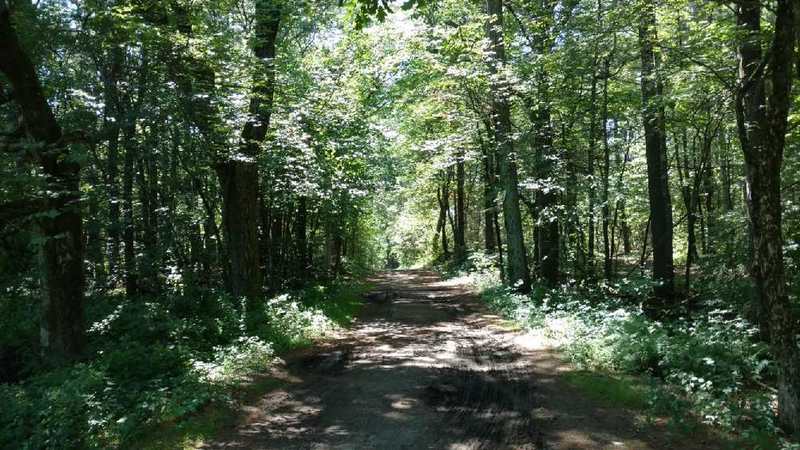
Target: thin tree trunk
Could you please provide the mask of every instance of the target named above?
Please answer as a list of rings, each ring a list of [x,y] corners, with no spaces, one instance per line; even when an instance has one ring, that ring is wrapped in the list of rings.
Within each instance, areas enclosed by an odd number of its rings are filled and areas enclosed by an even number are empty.
[[[608,106],[608,93],[609,61],[607,57],[603,63],[603,92],[602,119],[601,123],[602,131],[603,152],[602,181],[602,192],[601,196],[602,206],[602,232],[604,252],[604,279],[609,280],[613,277],[612,256],[612,246],[610,232],[610,197],[609,193],[610,179],[610,148],[608,132],[608,123],[609,119]]]
[[[484,187],[483,191],[484,201],[484,235],[485,249],[487,254],[492,254],[496,252],[497,242],[494,228],[495,200],[496,195],[495,186],[495,177],[493,167],[494,165],[491,151],[487,144],[482,141],[481,146],[483,153],[483,179]]]
[[[456,205],[455,218],[456,228],[454,236],[455,263],[458,265],[463,264],[466,259],[466,228],[465,191],[465,169],[464,154],[461,150],[457,156],[456,169]]]
[[[108,192],[109,218],[109,224],[107,229],[108,243],[109,274],[112,288],[116,285],[119,275],[120,245],[121,240],[120,211],[120,203],[118,183],[119,169],[119,149],[120,125],[122,121],[117,83],[121,72],[122,56],[122,48],[116,45],[110,52],[110,66],[104,83],[105,99],[105,123],[104,128],[108,134],[106,184]]]
[[[588,189],[588,261],[590,274],[594,274],[595,252],[595,226],[596,220],[595,216],[596,202],[595,173],[595,159],[597,140],[597,80],[596,67],[592,77],[592,81],[590,107],[590,119],[589,144],[587,157]]]
[[[441,234],[441,243],[444,261],[449,260],[450,256],[447,234],[447,224],[449,205],[448,199],[449,197],[449,192],[447,179],[445,174],[441,187],[437,190],[440,209],[440,216],[439,227]]]
[[[307,229],[308,201],[305,196],[301,196],[298,202],[298,213],[295,224],[295,236],[298,265],[298,275],[303,276],[309,268],[307,254],[308,245],[307,240]]]
[[[104,255],[101,234],[102,228],[100,211],[101,207],[100,197],[95,189],[88,193],[88,215],[89,219],[86,227],[87,241],[85,246],[87,254],[87,258],[90,263],[93,285],[93,289],[102,291],[106,288],[107,280]],[[96,167],[92,166],[88,171],[87,178],[87,182],[92,186],[96,186],[100,184],[100,178],[98,175]]]
[[[133,135],[136,126],[127,126],[123,136],[124,157],[123,166],[122,199],[122,229],[124,261],[124,284],[127,296],[134,296],[138,294],[137,284],[135,238],[134,209],[133,200],[133,183],[137,146],[133,141]]]

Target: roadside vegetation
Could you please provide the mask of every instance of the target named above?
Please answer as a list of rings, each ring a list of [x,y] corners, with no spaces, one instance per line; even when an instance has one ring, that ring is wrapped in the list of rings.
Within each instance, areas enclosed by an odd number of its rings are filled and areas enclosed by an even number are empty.
[[[775,367],[766,344],[758,338],[758,328],[743,316],[750,295],[748,279],[732,275],[724,281],[719,274],[698,280],[694,299],[675,309],[661,321],[650,318],[642,311],[652,289],[648,279],[638,274],[613,282],[565,284],[555,289],[535,287],[530,294],[520,294],[502,284],[490,261],[482,254],[471,255],[469,270],[449,270],[449,276],[461,278],[472,285],[491,308],[529,332],[535,333],[561,352],[577,370],[565,375],[566,380],[590,396],[613,406],[642,411],[648,421],[663,417],[669,418],[669,426],[689,434],[703,424],[721,430],[742,448],[773,449],[798,449],[800,444],[786,438],[776,421]]]
[[[0,449],[42,449],[173,448],[216,433],[235,416],[232,406],[242,391],[266,389],[272,385],[264,378],[269,372],[269,367],[282,353],[307,345],[350,323],[359,308],[366,285],[352,282],[341,282],[326,286],[316,286],[271,298],[262,303],[264,320],[257,329],[247,330],[245,317],[238,305],[222,293],[204,292],[165,298],[131,300],[123,296],[100,297],[89,301],[89,317],[93,319],[88,335],[92,356],[83,362],[45,372],[32,361],[22,361],[25,373],[33,373],[20,383],[0,385]],[[33,321],[20,314],[13,318],[21,324],[17,332],[34,334],[38,331]],[[4,310],[4,321],[15,312]]]

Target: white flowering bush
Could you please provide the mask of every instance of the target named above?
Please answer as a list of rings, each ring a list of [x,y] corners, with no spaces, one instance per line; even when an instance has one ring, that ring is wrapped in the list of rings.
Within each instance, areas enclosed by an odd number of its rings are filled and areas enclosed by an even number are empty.
[[[530,295],[518,295],[489,275],[479,272],[466,276],[495,311],[529,329],[539,331],[580,369],[644,375],[656,386],[649,394],[652,413],[669,414],[681,425],[688,425],[688,417],[757,439],[756,435],[778,436],[778,429],[775,424],[774,391],[766,386],[772,367],[766,345],[753,338],[757,329],[733,309],[715,308],[716,300],[708,302],[711,307],[666,323],[655,321],[642,314],[641,306],[649,292],[649,281],[642,279],[623,279],[616,283],[588,289],[576,284],[562,286],[551,291],[536,287]]]
[[[300,345],[322,336],[336,328],[336,324],[326,316],[325,311],[318,307],[305,305],[297,299],[287,294],[283,294],[268,300],[265,304],[265,316],[267,332],[270,338],[279,348]]]
[[[191,362],[193,367],[204,379],[214,383],[228,384],[238,382],[265,370],[274,359],[274,351],[272,345],[258,337],[248,336],[242,336],[230,344],[214,348],[214,356],[212,360],[207,362],[195,360]]]

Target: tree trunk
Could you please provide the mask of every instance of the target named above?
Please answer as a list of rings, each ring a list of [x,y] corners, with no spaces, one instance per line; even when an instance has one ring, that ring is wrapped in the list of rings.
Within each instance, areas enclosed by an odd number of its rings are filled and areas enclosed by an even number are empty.
[[[595,159],[597,140],[597,109],[596,105],[597,101],[597,75],[595,70],[592,77],[590,112],[590,120],[589,143],[587,157],[588,193],[588,264],[590,273],[594,275],[595,245],[595,216],[596,200],[595,177]]]
[[[127,128],[123,134],[123,145],[125,153],[123,164],[122,203],[122,230],[124,261],[124,284],[127,296],[135,296],[137,292],[136,256],[135,243],[135,231],[133,197],[133,183],[137,145],[133,141],[133,134],[136,126],[134,125]]]
[[[629,255],[632,250],[631,233],[632,235],[631,228],[628,218],[627,207],[626,201],[623,199],[619,201],[620,215],[620,220],[621,222],[620,229],[623,246],[623,255]]]
[[[495,140],[498,150],[497,154],[500,165],[500,182],[503,188],[503,209],[508,251],[507,278],[509,284],[521,292],[528,292],[530,288],[530,278],[524,242],[517,175],[517,165],[511,133],[511,120],[508,93],[508,82],[499,69],[505,64],[505,50],[503,32],[503,0],[487,0],[487,10],[489,17],[487,29],[491,52],[489,66],[492,76],[491,91],[494,116]]]
[[[641,84],[646,152],[648,171],[648,187],[651,217],[651,226],[653,238],[653,278],[657,284],[654,290],[655,297],[658,303],[653,306],[657,309],[673,296],[674,285],[672,211],[668,180],[664,105],[662,100],[663,88],[659,73],[660,58],[655,50],[657,43],[655,3],[651,0],[646,0],[640,17],[639,38],[642,65]]]
[[[465,164],[463,150],[457,155],[456,172],[456,203],[455,220],[456,226],[454,236],[454,243],[455,263],[459,265],[463,264],[466,259],[466,242],[465,238],[466,230],[465,191]]]
[[[103,291],[107,286],[107,280],[103,248],[101,234],[102,228],[100,211],[101,205],[99,194],[94,188],[88,194],[88,216],[86,246],[87,258],[90,263],[90,271],[93,283],[92,288],[96,291]],[[98,186],[100,183],[100,178],[96,167],[92,166],[88,172],[87,177],[87,182],[92,186]]]
[[[761,30],[761,2],[754,0],[742,0],[737,8],[737,24],[744,34],[738,48],[740,86],[736,96],[736,112],[739,135],[745,159],[747,187],[747,205],[752,228],[752,256],[751,275],[755,282],[760,308],[762,331],[769,338],[777,369],[779,422],[788,433],[800,431],[800,349],[797,342],[798,322],[788,295],[784,272],[780,178],[787,128],[787,120],[791,104],[792,67],[797,5],[795,0],[778,0],[774,35],[768,69],[762,65]],[[767,82],[771,88],[769,97],[766,88]]]
[[[716,223],[716,205],[714,200],[716,191],[715,183],[713,177],[713,171],[709,169],[704,172],[703,183],[705,207],[701,217],[702,222],[701,226],[703,243],[702,250],[704,255],[714,254],[714,239],[712,235],[712,231],[715,227]],[[709,155],[709,163],[712,162]]]
[[[610,182],[610,148],[608,132],[608,123],[609,119],[608,106],[608,91],[609,61],[607,57],[603,63],[603,94],[602,117],[601,121],[603,148],[602,185],[601,201],[602,203],[602,232],[604,252],[604,260],[603,271],[605,280],[609,280],[613,277],[612,256],[612,246],[610,232],[610,196],[609,192]]]
[[[230,262],[231,293],[235,298],[247,298],[251,324],[257,322],[255,301],[261,296],[263,281],[259,248],[258,225],[260,216],[258,159],[261,144],[265,137],[269,126],[274,96],[276,43],[281,14],[279,5],[271,0],[256,0],[255,5],[255,37],[252,50],[262,66],[253,71],[254,86],[249,108],[249,119],[242,130],[240,143],[235,154],[219,162],[216,168],[223,194],[223,222],[226,236],[227,254]]]
[[[493,254],[496,252],[497,242],[495,235],[494,225],[495,201],[496,194],[495,189],[495,176],[493,168],[494,164],[491,151],[487,143],[481,142],[481,147],[483,154],[483,179],[484,187],[483,191],[484,203],[484,236],[485,250],[487,254]]]
[[[108,190],[109,218],[109,224],[107,229],[109,269],[111,287],[115,287],[119,276],[120,245],[121,239],[120,214],[120,204],[118,183],[119,169],[119,143],[121,118],[120,104],[117,85],[121,70],[122,48],[118,46],[111,50],[110,59],[110,66],[104,83],[105,99],[105,123],[104,128],[108,134],[107,161],[106,177],[105,182]]]
[[[537,261],[537,267],[539,274],[548,286],[554,286],[558,284],[560,273],[560,223],[557,210],[558,198],[557,189],[550,184],[555,184],[554,164],[551,158],[553,149],[553,133],[549,105],[540,100],[535,116],[536,136],[534,143],[537,156],[537,174],[543,185],[536,192],[536,199],[535,204],[538,217],[533,218],[538,222],[536,235]],[[543,85],[546,80],[540,80]],[[540,88],[541,93],[545,88]]]
[[[237,298],[257,299],[260,295],[262,284],[258,232],[259,211],[258,172],[256,162],[244,162],[229,160],[216,170],[220,180],[223,196],[223,221],[228,256],[230,260],[231,294]]]
[[[439,227],[441,235],[441,243],[443,254],[443,258],[446,262],[450,257],[447,234],[447,224],[449,205],[449,182],[447,177],[443,173],[443,181],[441,186],[437,191],[440,210]]]
[[[44,355],[54,363],[61,364],[81,357],[85,346],[83,299],[84,291],[82,216],[80,202],[80,167],[71,156],[60,127],[45,97],[33,64],[21,46],[11,20],[11,12],[6,2],[0,2],[0,72],[4,73],[13,89],[13,98],[21,110],[27,137],[46,145],[49,151],[36,155],[46,178],[49,194],[45,200],[47,208],[52,214],[40,219],[40,227],[43,235],[42,256],[42,302],[41,343]]]
[[[309,265],[307,259],[307,217],[308,213],[307,208],[307,199],[304,195],[298,199],[297,206],[297,215],[295,219],[294,227],[296,254],[296,271],[295,276],[299,279],[306,279],[308,276]]]
[[[152,149],[147,155],[138,154],[138,170],[136,174],[142,218],[141,237],[143,248],[143,256],[139,274],[139,287],[142,292],[154,294],[160,290],[158,277],[160,264],[158,257],[159,250],[158,241],[158,228],[156,216],[157,202],[151,187],[154,175],[151,158]]]

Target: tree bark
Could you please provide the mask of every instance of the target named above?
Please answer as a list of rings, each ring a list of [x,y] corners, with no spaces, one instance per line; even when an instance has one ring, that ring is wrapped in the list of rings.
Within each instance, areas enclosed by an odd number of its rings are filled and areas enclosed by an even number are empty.
[[[508,93],[509,88],[507,79],[502,72],[506,60],[503,32],[503,0],[487,0],[487,10],[489,17],[487,32],[490,44],[489,70],[492,76],[491,90],[492,96],[492,107],[494,114],[495,140],[498,150],[497,154],[500,165],[500,182],[503,188],[503,208],[507,247],[507,275],[508,283],[520,292],[530,292],[530,278],[523,234],[517,175],[517,165],[511,133],[511,120]]]
[[[466,259],[466,221],[465,198],[465,164],[463,151],[460,151],[457,156],[456,169],[456,203],[455,220],[456,226],[454,236],[454,243],[455,263],[458,265],[463,264]]]
[[[541,186],[536,192],[535,207],[538,217],[533,218],[538,222],[536,234],[537,262],[536,266],[539,274],[548,286],[554,286],[558,284],[560,273],[560,223],[556,208],[559,196],[555,185],[554,163],[551,158],[553,149],[553,132],[551,123],[551,115],[549,105],[541,99],[534,114],[535,134],[534,144],[537,157],[537,173]],[[544,93],[545,88],[540,87],[540,93]],[[543,84],[547,81],[542,79],[539,83]]]
[[[495,235],[494,224],[495,202],[496,194],[495,187],[496,183],[494,169],[493,153],[491,151],[490,144],[481,138],[481,148],[483,155],[483,173],[484,225],[484,246],[487,254],[493,254],[496,252],[497,242]],[[481,132],[479,126],[477,131],[480,138]]]
[[[116,46],[109,53],[110,62],[107,74],[104,81],[105,103],[105,129],[108,134],[107,159],[107,166],[105,182],[108,190],[109,224],[107,228],[109,269],[111,287],[115,287],[119,276],[120,246],[121,238],[120,215],[120,204],[118,183],[119,169],[119,149],[120,127],[122,119],[120,112],[120,104],[117,84],[121,73],[122,55],[122,48]]]
[[[83,354],[85,343],[83,299],[84,295],[83,244],[82,216],[80,202],[80,166],[72,157],[67,146],[62,139],[62,131],[46,99],[34,66],[22,47],[12,24],[11,11],[7,2],[0,0],[0,71],[4,73],[13,88],[13,98],[22,111],[24,130],[27,137],[48,147],[48,151],[36,156],[46,178],[47,188],[50,193],[45,201],[47,208],[53,213],[39,220],[43,241],[41,251],[43,260],[41,342],[43,354],[57,365],[80,358]]]
[[[655,50],[657,43],[655,4],[653,0],[645,0],[639,26],[639,38],[642,66],[641,81],[642,101],[643,105],[642,114],[644,124],[646,152],[648,171],[648,188],[651,217],[651,226],[653,238],[653,277],[656,284],[654,291],[656,302],[653,306],[657,309],[673,296],[674,286],[672,211],[668,180],[665,117],[662,95],[663,89],[659,71],[660,59]]]
[[[611,241],[610,230],[610,165],[610,147],[608,131],[608,123],[609,119],[608,106],[608,93],[609,61],[607,57],[603,63],[603,93],[602,116],[601,124],[602,130],[603,155],[601,200],[602,204],[602,233],[604,253],[604,260],[603,271],[605,280],[609,280],[613,277],[612,254],[613,250]]]
[[[743,34],[738,50],[739,58],[739,87],[736,97],[736,112],[738,129],[745,160],[747,187],[747,204],[751,225],[752,260],[751,275],[755,282],[760,308],[762,331],[768,337],[776,364],[778,383],[778,410],[780,424],[790,433],[800,431],[800,348],[797,343],[798,321],[787,292],[784,270],[780,178],[791,99],[790,95],[793,77],[792,62],[796,29],[796,0],[778,0],[774,36],[768,58],[764,59],[761,41],[761,2],[754,0],[741,0],[737,10],[737,23]],[[771,88],[768,96],[766,87],[768,82]]]
[[[90,263],[90,270],[93,290],[97,291],[106,289],[107,280],[104,255],[101,237],[102,224],[100,218],[101,202],[97,191],[93,190],[88,193],[88,213],[89,219],[86,228],[86,246],[87,258]],[[87,178],[87,182],[92,186],[98,186],[100,183],[100,178],[95,167],[93,167],[88,171]]]
[[[590,116],[589,143],[587,157],[588,195],[588,261],[589,271],[593,276],[595,269],[595,227],[596,221],[595,217],[596,199],[595,176],[595,159],[597,140],[597,82],[598,78],[595,67],[592,77],[592,81],[590,103]]]
[[[297,202],[297,215],[295,219],[294,225],[296,260],[296,271],[295,275],[299,280],[307,279],[309,266],[308,264],[307,251],[308,246],[307,241],[307,223],[308,209],[307,205],[308,201],[306,196],[300,196]]]
[[[124,284],[127,296],[136,296],[138,292],[137,272],[136,268],[135,229],[133,198],[133,183],[137,145],[134,141],[135,123],[131,126],[127,127],[123,135],[123,145],[125,153],[123,164],[122,201],[122,229],[124,264]]]
[[[218,162],[216,169],[223,193],[223,221],[230,264],[231,292],[235,298],[248,298],[247,306],[255,313],[255,300],[261,296],[263,281],[259,248],[258,225],[260,216],[258,159],[261,144],[265,137],[270,123],[274,97],[276,44],[281,16],[280,6],[271,0],[256,0],[255,5],[255,38],[252,45],[254,54],[262,66],[254,71],[253,90],[248,112],[250,116],[242,131],[240,143],[235,154]],[[250,316],[254,322],[259,318]]]
[[[437,228],[440,232],[442,250],[443,254],[443,260],[446,261],[450,259],[450,255],[447,234],[447,224],[449,205],[449,178],[443,172],[442,177],[443,180],[440,188],[437,189],[437,199],[439,204],[440,212],[439,220]]]

